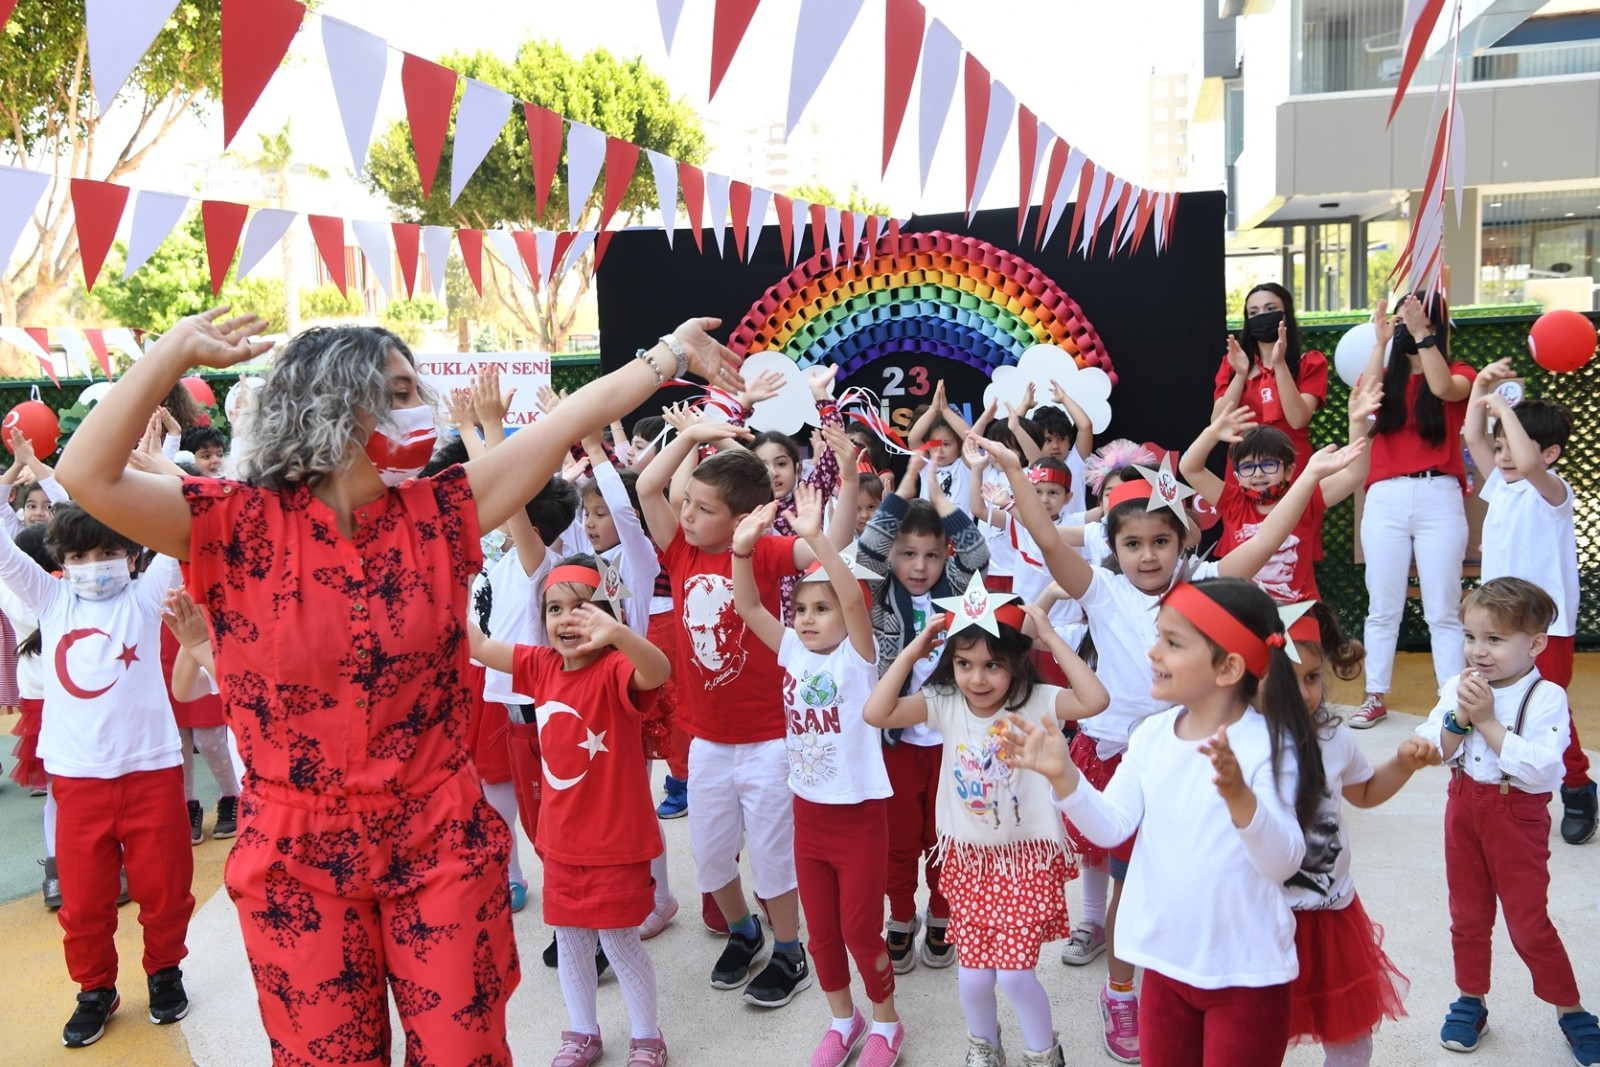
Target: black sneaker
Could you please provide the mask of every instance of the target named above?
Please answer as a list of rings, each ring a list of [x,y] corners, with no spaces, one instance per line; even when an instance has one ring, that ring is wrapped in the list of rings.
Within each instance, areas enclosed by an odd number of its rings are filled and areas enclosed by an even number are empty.
[[[792,959],[782,952],[775,952],[764,970],[750,981],[743,995],[745,1001],[760,1007],[775,1008],[786,1005],[801,991],[811,986],[812,978],[805,953],[802,949],[797,959]]]
[[[149,1017],[151,1022],[158,1025],[166,1025],[183,1019],[189,1011],[189,1003],[183,983],[181,969],[177,967],[168,967],[148,977],[149,1003]]]
[[[771,950],[771,941],[759,916],[753,916],[757,931],[755,938],[747,938],[735,933],[730,933],[725,948],[714,966],[711,977],[711,983],[715,988],[728,990],[740,988],[749,980],[751,971],[768,956]]]
[[[542,956],[545,967],[554,968],[558,966],[558,943],[553,933],[551,941],[544,951]]]
[[[63,1030],[63,1044],[69,1048],[80,1048],[94,1043],[103,1035],[107,1021],[120,1005],[120,999],[115,988],[107,987],[78,993],[76,1009]]]
[[[1561,834],[1566,843],[1574,845],[1584,844],[1595,836],[1597,825],[1597,787],[1595,782],[1589,781],[1577,789],[1561,788],[1561,797],[1564,807],[1564,814],[1561,825]]]
[[[44,868],[44,875],[42,881],[42,895],[44,906],[49,910],[58,910],[62,905],[60,880],[57,871],[55,857],[51,856],[39,861]]]
[[[128,903],[131,899],[131,892],[128,884],[126,868],[119,871],[119,894],[116,902],[119,907]]]
[[[954,948],[947,940],[948,921],[937,923],[930,918],[926,926],[926,932],[921,946],[920,959],[925,966],[936,969],[941,969],[949,966],[955,962],[956,956]]]
[[[603,978],[610,969],[609,961],[602,947],[597,946],[595,954],[595,963],[597,979]],[[552,940],[543,953],[543,961],[546,967],[554,968],[558,967],[558,943],[553,935]]]
[[[887,925],[885,937],[885,945],[895,974],[906,974],[916,966],[915,940],[921,921],[920,916],[914,916],[909,923],[890,920]]]
[[[191,834],[191,845],[198,845],[204,841],[203,825],[204,810],[201,804],[195,800],[189,800],[187,804]]]
[[[237,836],[238,832],[237,812],[238,808],[238,796],[224,796],[219,799],[217,806],[215,822],[212,833],[213,839],[229,839]]]

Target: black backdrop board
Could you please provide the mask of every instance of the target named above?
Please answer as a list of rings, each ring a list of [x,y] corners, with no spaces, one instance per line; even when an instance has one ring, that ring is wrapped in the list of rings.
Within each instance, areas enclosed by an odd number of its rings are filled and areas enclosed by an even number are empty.
[[[1022,257],[1055,281],[1077,303],[1100,337],[1120,380],[1111,397],[1113,420],[1108,434],[1182,449],[1208,422],[1214,376],[1224,352],[1224,194],[1194,193],[1181,196],[1172,240],[1159,256],[1148,231],[1137,255],[1106,256],[1113,223],[1104,224],[1095,256],[1069,255],[1065,246],[1073,208],[1069,206],[1053,239],[1042,252],[1031,248],[1036,211],[1030,212],[1025,241],[1017,242],[1015,209],[983,210],[968,226],[961,214],[918,216],[902,227],[905,233],[941,231],[975,237]],[[699,314],[720,317],[724,326],[715,333],[724,340],[768,288],[788,274],[776,225],[764,228],[749,265],[736,262],[731,233],[726,235],[727,259],[713,251],[714,233],[705,231],[706,252],[697,249],[688,230],[677,230],[671,249],[660,230],[619,231],[613,239],[599,269],[598,296],[602,366],[614,370],[685,319]],[[951,402],[978,412],[987,377],[978,370],[949,360],[906,355],[880,358],[855,371],[843,384],[872,388],[893,410],[921,403],[922,384],[944,378]],[[663,402],[688,391],[667,391],[629,418],[656,413]],[[800,249],[801,262],[813,254],[808,228]],[[885,386],[906,390],[903,396],[887,396]]]

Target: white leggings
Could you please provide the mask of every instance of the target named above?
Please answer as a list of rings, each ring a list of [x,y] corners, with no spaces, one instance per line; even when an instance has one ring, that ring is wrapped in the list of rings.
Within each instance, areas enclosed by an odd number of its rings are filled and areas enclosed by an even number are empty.
[[[1366,692],[1385,695],[1391,687],[1393,666],[1413,555],[1416,561],[1424,614],[1428,625],[1436,679],[1440,687],[1464,667],[1464,630],[1459,616],[1462,570],[1468,532],[1460,483],[1452,477],[1411,478],[1397,477],[1378,482],[1367,489],[1360,531],[1369,604],[1363,640],[1366,647]]]
[[[558,948],[558,977],[574,1032],[598,1035],[597,992],[598,979],[595,964],[595,949],[598,942],[617,977],[630,1020],[633,1039],[659,1038],[656,982],[653,964],[639,937],[637,928],[596,930],[559,926],[554,929]]]
[[[197,746],[220,790],[219,796],[238,797],[240,790],[228,744],[228,729],[225,725],[216,727],[180,728],[184,785],[187,800],[196,800],[194,750]]]
[[[518,842],[519,811],[514,784],[508,781],[503,783],[481,783],[485,798],[505,821],[510,831],[511,847],[509,861],[509,877],[511,881],[527,884],[520,861],[520,852]]]

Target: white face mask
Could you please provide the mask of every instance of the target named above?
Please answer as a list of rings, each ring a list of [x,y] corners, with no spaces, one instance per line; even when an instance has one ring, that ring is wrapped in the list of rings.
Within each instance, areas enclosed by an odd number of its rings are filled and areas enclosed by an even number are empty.
[[[82,599],[98,601],[108,599],[120,593],[132,581],[127,558],[119,558],[90,563],[66,564],[65,569],[73,591]]]
[[[390,414],[398,429],[392,432],[376,426],[367,442],[366,451],[385,485],[393,487],[420,474],[431,458],[438,435],[433,411],[426,404],[414,407],[393,409]]]

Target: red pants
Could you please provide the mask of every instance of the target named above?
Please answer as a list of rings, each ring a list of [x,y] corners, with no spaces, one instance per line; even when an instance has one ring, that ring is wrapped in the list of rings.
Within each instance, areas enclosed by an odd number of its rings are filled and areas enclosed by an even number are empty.
[[[191,891],[193,861],[181,766],[135,773],[109,779],[53,777],[50,784],[57,804],[57,863],[63,903],[57,915],[64,932],[63,945],[69,975],[85,991],[114,985],[119,970],[114,937],[118,922],[119,871],[126,868],[130,893],[138,903],[144,938],[143,966],[147,976],[177,965],[187,956],[186,936],[195,901]]]
[[[919,861],[923,861],[924,873],[929,890],[929,915],[942,920],[949,917],[949,906],[939,888],[939,868],[934,857],[937,840],[935,813],[943,746],[919,746],[903,743],[883,748],[884,761],[894,793],[887,801],[888,837],[887,890],[890,920],[909,923],[915,916]]]
[[[508,748],[512,781],[516,795],[519,817],[528,840],[537,846],[537,831],[542,792],[542,767],[537,725],[531,722],[525,723],[508,722],[506,742]]]
[[[1290,1029],[1290,988],[1288,984],[1257,988],[1233,987],[1213,990],[1199,989],[1146,969],[1141,992],[1139,1021],[1143,1067],[1279,1067],[1284,1057]]]
[[[1542,676],[1569,690],[1569,713],[1570,717],[1571,682],[1573,678],[1575,638],[1571,636],[1548,638],[1545,648],[1536,658],[1535,662]],[[1574,789],[1581,788],[1589,782],[1590,763],[1582,747],[1574,718],[1569,719],[1570,731],[1569,744],[1563,755],[1565,772],[1563,786]]]
[[[510,841],[508,827],[483,797],[476,769],[469,763],[423,796],[401,800],[384,794],[323,798],[264,781],[247,785],[240,811],[241,833],[225,867],[225,884],[236,906],[275,1064],[326,1063],[388,1065],[391,1041],[387,991],[392,989],[406,1035],[407,1061],[510,1065],[504,1007],[521,977],[511,924],[507,866]]]
[[[797,797],[794,801],[794,852],[799,891],[809,937],[809,947],[819,983],[826,993],[850,987],[847,953],[854,959],[869,1000],[879,1004],[894,993],[894,976],[882,935],[886,870],[881,858],[888,848],[888,801],[872,800],[853,805],[820,805]]]
[[[1550,817],[1548,793],[1532,794],[1513,788],[1503,795],[1497,786],[1484,785],[1455,770],[1450,782],[1445,820],[1445,857],[1456,986],[1464,993],[1480,997],[1489,993],[1491,973],[1491,939],[1498,898],[1513,945],[1530,971],[1536,997],[1559,1007],[1579,1004],[1579,992],[1570,962],[1547,908]]]
[[[686,782],[688,778],[688,755],[691,737],[683,726],[684,716],[678,712],[677,676],[679,675],[678,636],[681,626],[674,612],[669,611],[651,615],[647,633],[648,640],[666,653],[672,666],[672,677],[657,691],[659,699],[670,700],[673,708],[670,754],[667,760],[669,773],[675,778]]]

